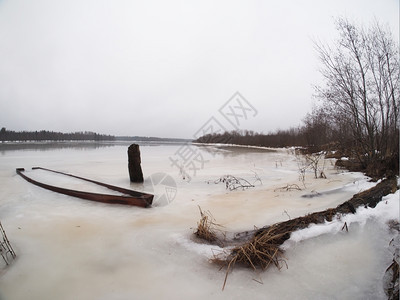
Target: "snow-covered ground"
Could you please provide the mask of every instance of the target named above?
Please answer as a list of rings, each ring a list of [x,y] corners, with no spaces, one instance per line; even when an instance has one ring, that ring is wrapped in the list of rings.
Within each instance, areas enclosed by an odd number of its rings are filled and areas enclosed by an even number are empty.
[[[350,198],[355,193],[373,186],[363,174],[337,171],[330,160],[325,161],[326,179],[313,179],[313,172],[306,173],[305,188],[299,180],[298,163],[291,150],[264,151],[260,149],[231,147],[217,149],[211,146],[190,147],[196,174],[188,167],[182,170],[193,176],[189,182],[172,162],[182,150],[180,145],[141,145],[142,167],[146,179],[144,184],[130,184],[127,167],[127,144],[120,143],[115,145],[64,147],[40,147],[0,149],[0,220],[18,257],[8,269],[0,263],[0,299],[204,299],[383,299],[382,278],[393,257],[388,244],[396,234],[387,227],[387,220],[399,218],[399,194],[390,195],[374,209],[360,208],[356,215],[348,216],[336,221],[314,226],[297,232],[283,245],[288,267],[278,270],[273,267],[266,271],[254,272],[248,269],[236,268],[229,276],[225,290],[221,291],[225,272],[209,262],[211,256],[222,248],[197,243],[191,238],[199,217],[198,206],[211,212],[217,222],[231,232],[248,230],[336,206]],[[31,170],[32,166],[41,166],[124,187],[155,193],[154,207],[149,209],[101,204],[57,194],[32,185],[16,175],[15,168],[24,167],[29,175],[52,184],[86,190],[91,189],[90,184]],[[256,183],[254,189],[227,191],[222,183],[214,184],[215,180],[227,173]],[[280,188],[296,183],[302,190],[286,191]],[[341,230],[345,221],[348,226],[348,232]],[[302,195],[319,195],[314,197],[302,197]],[[189,152],[180,158],[188,158]],[[261,180],[256,182],[255,173]]]

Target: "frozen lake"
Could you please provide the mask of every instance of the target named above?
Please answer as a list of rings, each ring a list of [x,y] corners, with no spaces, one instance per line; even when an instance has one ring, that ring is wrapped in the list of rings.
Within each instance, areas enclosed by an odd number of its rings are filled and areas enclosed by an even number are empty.
[[[349,222],[349,233],[330,226],[302,232],[285,244],[288,268],[278,270],[272,267],[266,271],[254,272],[250,269],[236,268],[229,276],[225,291],[221,290],[226,271],[208,262],[213,252],[218,253],[218,247],[198,244],[192,240],[192,234],[200,217],[198,206],[211,212],[217,222],[231,232],[248,230],[336,206],[350,198],[354,194],[373,185],[360,173],[340,172],[333,167],[333,161],[325,160],[326,179],[314,179],[311,172],[306,174],[305,188],[299,180],[298,163],[292,151],[283,149],[272,151],[251,148],[199,146],[191,145],[187,150],[176,144],[141,144],[141,153],[145,184],[130,184],[127,165],[127,143],[52,143],[23,145],[19,144],[0,145],[0,220],[18,257],[8,269],[0,263],[0,299],[259,299],[385,299],[381,280],[393,257],[387,246],[393,236],[385,222],[391,218],[398,218],[398,194],[381,205],[379,215],[366,210],[357,214],[361,217]],[[30,184],[14,173],[17,167],[24,167],[30,175],[53,184],[85,190],[91,189],[88,183],[71,181],[61,177],[29,170],[36,165],[115,185],[155,194],[154,206],[148,209],[91,202],[58,194]],[[253,189],[228,191],[223,184],[214,184],[216,180],[227,173],[256,183]],[[278,189],[289,184],[298,184],[303,190],[286,191]],[[301,195],[321,193],[318,197],[306,198]],[[179,170],[185,159],[192,162]],[[181,162],[172,162],[179,157]],[[261,179],[256,181],[255,174]]]

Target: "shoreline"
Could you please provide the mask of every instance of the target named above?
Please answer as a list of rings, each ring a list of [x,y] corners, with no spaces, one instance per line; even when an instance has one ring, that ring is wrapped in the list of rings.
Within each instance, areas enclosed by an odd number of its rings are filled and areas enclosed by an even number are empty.
[[[249,145],[233,144],[213,143],[204,143],[192,142],[191,144],[198,146],[210,146],[218,148],[228,147],[235,148],[246,148],[255,149],[266,150],[270,152],[276,152],[280,150],[290,149],[294,149],[297,147],[283,148],[276,148],[260,146]]]

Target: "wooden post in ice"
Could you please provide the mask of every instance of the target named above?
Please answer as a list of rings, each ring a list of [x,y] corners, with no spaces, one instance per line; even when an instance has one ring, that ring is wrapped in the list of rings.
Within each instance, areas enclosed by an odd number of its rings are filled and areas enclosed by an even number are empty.
[[[144,181],[141,166],[141,162],[139,145],[137,144],[133,144],[129,146],[128,151],[128,165],[130,180],[132,182],[139,182],[139,183]]]

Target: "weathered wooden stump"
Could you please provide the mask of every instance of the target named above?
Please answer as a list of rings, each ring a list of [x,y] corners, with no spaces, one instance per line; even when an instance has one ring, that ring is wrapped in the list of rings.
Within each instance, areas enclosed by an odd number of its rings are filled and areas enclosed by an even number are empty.
[[[128,165],[130,180],[132,182],[139,182],[139,183],[144,181],[141,166],[141,161],[139,145],[137,144],[133,144],[129,146],[128,151]]]

